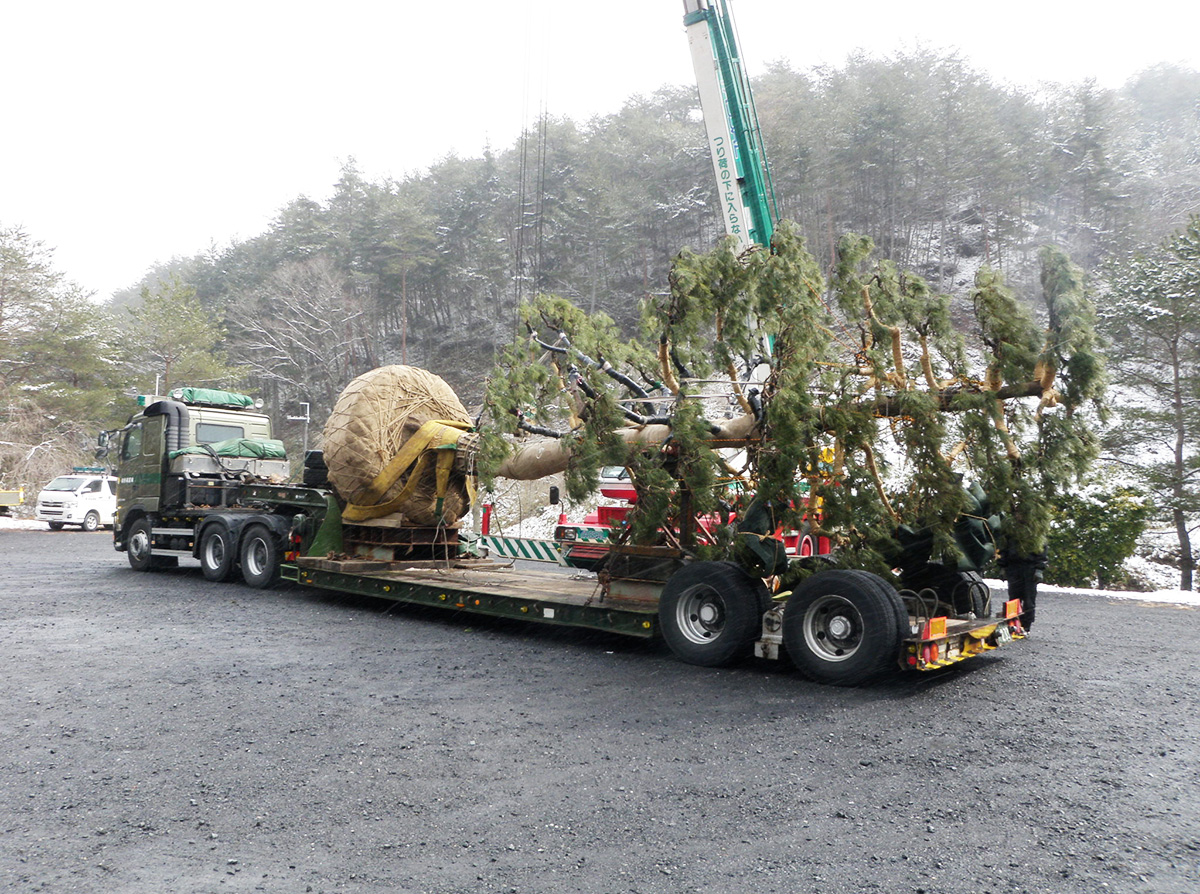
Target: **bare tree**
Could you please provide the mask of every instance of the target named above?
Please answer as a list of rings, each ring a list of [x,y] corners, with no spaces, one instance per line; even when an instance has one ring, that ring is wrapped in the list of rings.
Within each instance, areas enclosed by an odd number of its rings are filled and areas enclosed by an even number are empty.
[[[234,314],[232,321],[241,355],[263,387],[273,389],[279,398],[305,400],[312,404],[313,414],[320,418],[330,409],[346,382],[379,364],[375,330],[364,300],[347,277],[326,257],[316,257],[283,266],[274,272],[254,300]]]

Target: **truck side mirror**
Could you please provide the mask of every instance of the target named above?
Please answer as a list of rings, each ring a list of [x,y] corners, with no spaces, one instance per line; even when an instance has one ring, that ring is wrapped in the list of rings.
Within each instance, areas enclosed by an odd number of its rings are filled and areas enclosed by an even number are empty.
[[[552,485],[549,489],[549,501],[551,505],[557,505],[560,501],[560,494],[558,486]]]
[[[109,433],[106,431],[101,431],[98,436],[97,441],[97,446],[94,454],[96,459],[104,459],[109,454]]]

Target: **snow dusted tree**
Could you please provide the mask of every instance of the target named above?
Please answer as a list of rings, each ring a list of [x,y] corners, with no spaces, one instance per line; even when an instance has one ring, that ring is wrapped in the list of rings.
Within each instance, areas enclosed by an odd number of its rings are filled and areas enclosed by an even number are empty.
[[[0,229],[0,478],[9,486],[39,484],[63,468],[86,458],[96,430],[110,422],[123,377],[117,350],[117,331],[110,311],[93,303],[85,293],[55,268],[52,251],[20,228]]]
[[[236,386],[244,375],[244,369],[229,361],[223,346],[225,332],[219,321],[198,299],[194,288],[173,276],[168,282],[158,282],[157,288],[143,288],[139,306],[128,309],[131,319],[125,334],[125,348],[131,371],[144,390],[154,378],[161,394],[166,394],[172,386],[187,385],[224,388]]]
[[[1193,589],[1195,564],[1190,527],[1200,509],[1200,281],[1200,217],[1193,217],[1187,226],[1167,239],[1158,250],[1110,267],[1111,286],[1101,316],[1104,330],[1113,341],[1112,359],[1123,387],[1131,393],[1116,406],[1120,421],[1109,433],[1109,450],[1117,460],[1132,467],[1156,496],[1155,503],[1169,513],[1178,541],[1181,589]]]

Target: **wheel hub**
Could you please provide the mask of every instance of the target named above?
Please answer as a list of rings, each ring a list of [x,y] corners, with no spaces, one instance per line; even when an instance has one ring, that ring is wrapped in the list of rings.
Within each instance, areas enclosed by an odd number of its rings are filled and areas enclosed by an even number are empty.
[[[803,632],[810,651],[826,661],[840,662],[855,654],[862,640],[863,624],[861,616],[853,604],[841,595],[829,594],[818,599],[808,608],[803,623]]]
[[[708,586],[697,586],[683,596],[678,603],[676,616],[678,629],[687,638],[693,642],[700,643],[710,641],[721,635],[725,625],[725,604],[720,594]]]
[[[838,615],[829,619],[827,626],[827,630],[830,637],[840,640],[845,639],[850,633],[852,629],[852,623],[844,616]]]

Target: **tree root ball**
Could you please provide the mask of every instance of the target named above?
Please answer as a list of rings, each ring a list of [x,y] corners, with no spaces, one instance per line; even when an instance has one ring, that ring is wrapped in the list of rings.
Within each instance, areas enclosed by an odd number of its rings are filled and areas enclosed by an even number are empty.
[[[341,394],[324,429],[324,456],[330,482],[344,500],[363,507],[380,507],[398,498],[408,481],[409,471],[404,472],[380,494],[372,493],[372,485],[410,438],[430,419],[469,423],[470,416],[451,388],[440,377],[419,368],[395,365],[377,368],[354,379]],[[414,492],[392,511],[377,518],[376,524],[431,526],[453,524],[468,511],[470,504],[465,475],[459,470],[452,471],[440,516],[437,512],[435,465],[431,456]]]

